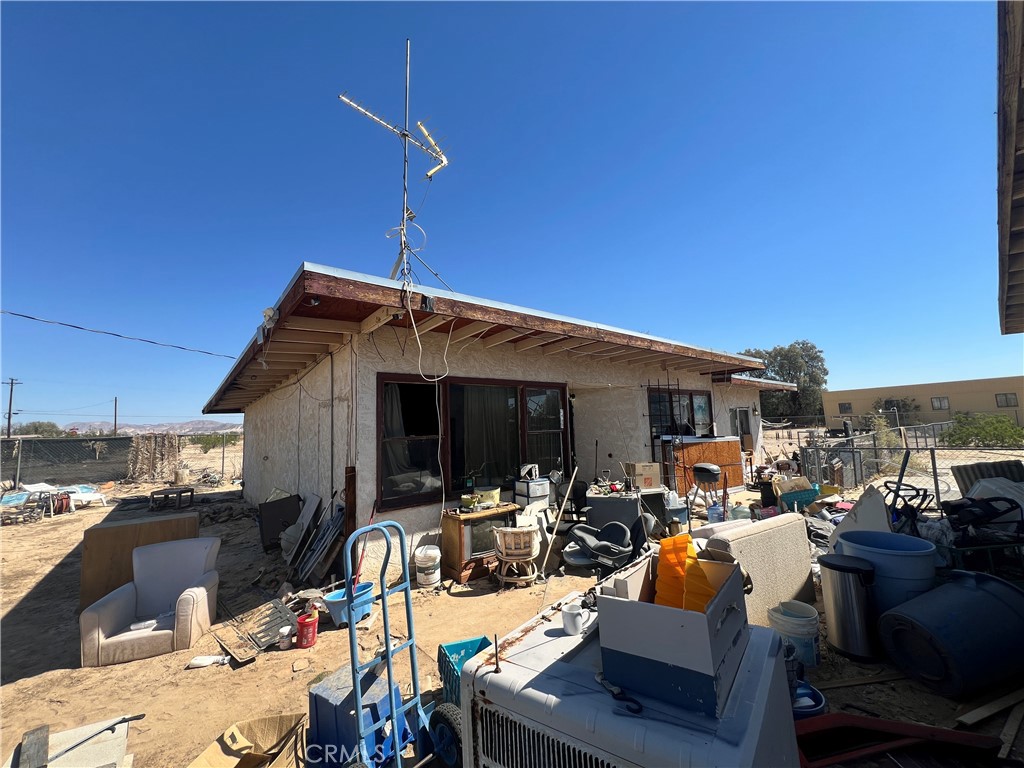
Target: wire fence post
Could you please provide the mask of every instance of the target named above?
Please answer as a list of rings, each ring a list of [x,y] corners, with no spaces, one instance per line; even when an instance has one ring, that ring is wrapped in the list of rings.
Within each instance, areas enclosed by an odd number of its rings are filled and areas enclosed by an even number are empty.
[[[941,510],[941,500],[940,485],[937,466],[936,451],[935,447],[929,448],[933,476],[936,506]]]

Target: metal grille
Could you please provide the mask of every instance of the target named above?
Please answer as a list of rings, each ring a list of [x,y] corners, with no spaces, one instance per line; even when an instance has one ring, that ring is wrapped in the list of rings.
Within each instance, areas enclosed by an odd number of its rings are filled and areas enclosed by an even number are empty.
[[[626,764],[571,743],[562,738],[493,709],[474,704],[474,734],[484,768],[620,768]]]

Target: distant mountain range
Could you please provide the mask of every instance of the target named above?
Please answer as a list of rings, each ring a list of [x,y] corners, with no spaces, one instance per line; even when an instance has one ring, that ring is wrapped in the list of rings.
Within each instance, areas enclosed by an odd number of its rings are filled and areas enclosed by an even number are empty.
[[[186,435],[199,434],[242,433],[244,427],[240,424],[228,423],[210,420],[194,420],[186,422],[151,424],[118,424],[118,435],[128,435],[158,433],[169,433]],[[109,433],[113,428],[113,423],[108,421],[97,421],[93,422],[75,422],[64,425],[65,430],[77,429],[80,433],[93,432]]]

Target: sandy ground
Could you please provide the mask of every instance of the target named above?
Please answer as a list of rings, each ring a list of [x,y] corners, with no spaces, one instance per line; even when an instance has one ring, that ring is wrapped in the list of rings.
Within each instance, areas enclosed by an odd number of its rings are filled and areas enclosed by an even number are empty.
[[[101,668],[81,669],[77,611],[82,531],[99,522],[148,514],[144,505],[128,503],[118,509],[90,507],[69,515],[0,528],[0,576],[1,586],[0,704],[3,712],[2,756],[10,755],[24,732],[43,723],[58,731],[122,715],[145,713],[147,718],[131,725],[128,747],[138,766],[185,766],[234,721],[270,714],[307,711],[309,686],[326,674],[348,664],[348,631],[323,628],[313,649],[267,652],[245,665],[185,670],[192,656],[222,653],[213,636],[208,634],[194,648],[142,661]],[[421,689],[439,696],[440,682],[435,661],[438,644],[483,635],[504,635],[568,593],[592,585],[595,579],[584,576],[552,577],[546,585],[503,591],[483,580],[446,592],[414,590],[414,611]],[[246,590],[264,568],[259,584],[273,594],[285,573],[279,552],[263,553],[256,523],[235,487],[225,486],[197,496],[196,507],[201,513],[201,535],[219,535],[223,541],[218,563],[222,595]],[[359,630],[359,643],[368,653],[376,650],[383,635],[379,619],[368,631]],[[392,611],[392,634],[407,638],[402,611]],[[146,495],[150,486],[118,487],[123,493]],[[409,680],[408,654],[398,666],[400,680]]]

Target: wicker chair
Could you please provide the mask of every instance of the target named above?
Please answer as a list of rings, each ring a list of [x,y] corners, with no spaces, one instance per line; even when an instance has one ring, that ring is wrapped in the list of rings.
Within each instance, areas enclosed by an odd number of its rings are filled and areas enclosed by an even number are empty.
[[[494,529],[498,567],[495,575],[502,587],[508,583],[529,587],[537,578],[538,572],[535,560],[540,555],[540,531],[537,525],[522,527],[499,527]]]

